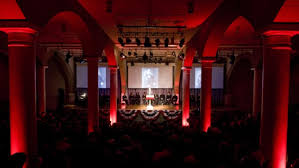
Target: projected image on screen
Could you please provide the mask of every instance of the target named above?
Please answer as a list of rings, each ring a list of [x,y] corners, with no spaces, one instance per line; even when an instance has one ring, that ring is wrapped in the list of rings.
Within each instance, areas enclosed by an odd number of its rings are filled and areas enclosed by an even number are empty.
[[[195,88],[201,88],[201,68],[195,68]]]
[[[104,67],[99,67],[98,70],[98,88],[106,88],[106,68]]]
[[[158,88],[158,68],[142,68],[142,88]]]

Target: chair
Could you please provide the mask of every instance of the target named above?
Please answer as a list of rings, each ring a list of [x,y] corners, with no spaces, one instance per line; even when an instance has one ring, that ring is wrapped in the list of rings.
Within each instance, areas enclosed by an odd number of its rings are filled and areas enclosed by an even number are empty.
[[[173,105],[176,105],[177,103],[178,98],[175,94],[172,98],[172,100],[171,100]]]

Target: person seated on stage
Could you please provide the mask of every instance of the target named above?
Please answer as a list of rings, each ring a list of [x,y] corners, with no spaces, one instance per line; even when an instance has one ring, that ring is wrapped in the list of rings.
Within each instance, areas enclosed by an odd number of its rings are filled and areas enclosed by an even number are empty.
[[[128,105],[128,99],[125,93],[122,98],[126,105]]]
[[[164,105],[165,103],[165,94],[163,92],[160,96],[160,104]]]
[[[140,105],[140,97],[141,99],[139,92],[136,92],[135,99],[135,104]]]
[[[171,100],[172,96],[170,92],[169,91],[166,97],[166,104],[168,104],[168,106],[171,102]]]
[[[174,95],[172,98],[172,104],[174,105],[178,104],[177,103],[178,98],[177,95]]]
[[[144,92],[142,96],[142,101],[144,105],[148,104],[146,98],[146,92]]]
[[[134,104],[134,97],[132,91],[129,96],[129,102],[131,105]]]

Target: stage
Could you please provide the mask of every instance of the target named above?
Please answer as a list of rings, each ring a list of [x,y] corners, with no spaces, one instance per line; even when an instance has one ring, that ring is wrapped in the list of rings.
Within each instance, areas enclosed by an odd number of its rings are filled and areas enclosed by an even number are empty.
[[[153,108],[153,110],[179,110],[181,109],[181,105],[154,105]],[[147,110],[147,105],[122,105],[117,109],[128,110]]]

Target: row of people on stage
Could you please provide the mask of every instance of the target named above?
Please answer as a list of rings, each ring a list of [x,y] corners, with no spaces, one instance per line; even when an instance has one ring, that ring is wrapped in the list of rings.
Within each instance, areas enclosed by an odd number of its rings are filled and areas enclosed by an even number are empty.
[[[178,98],[177,95],[172,95],[169,91],[167,95],[163,94],[157,95],[159,94],[154,94],[154,98],[151,103],[153,105],[172,105],[170,104],[176,105],[177,103]],[[149,104],[149,100],[146,99],[146,93],[145,91],[141,97],[138,91],[134,94],[131,92],[128,98],[126,95],[123,95],[122,100],[126,103],[124,104],[131,105],[139,105],[143,104],[145,105]]]

